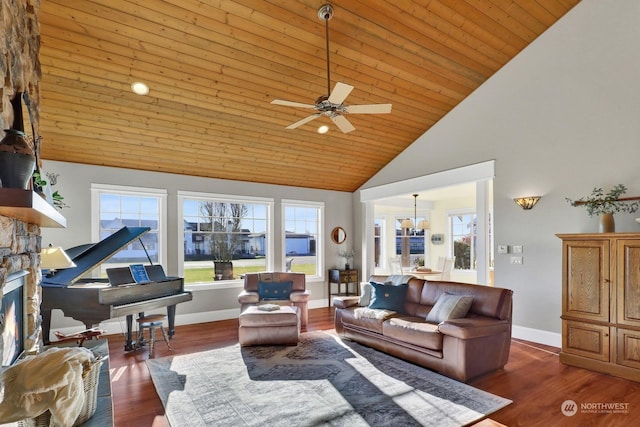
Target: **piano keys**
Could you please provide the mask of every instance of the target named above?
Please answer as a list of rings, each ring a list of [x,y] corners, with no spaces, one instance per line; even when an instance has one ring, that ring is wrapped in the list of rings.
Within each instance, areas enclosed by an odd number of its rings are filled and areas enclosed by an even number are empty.
[[[175,333],[175,310],[178,303],[192,300],[191,292],[185,291],[183,278],[166,276],[161,265],[144,265],[151,282],[143,284],[136,284],[128,267],[107,269],[108,279],[85,278],[81,277],[100,265],[134,240],[150,230],[148,227],[124,227],[96,244],[84,245],[69,249],[67,252],[77,267],[57,271],[50,277],[44,277],[42,282],[43,300],[41,305],[43,336],[44,343],[48,344],[50,339],[51,309],[60,309],[66,317],[71,317],[84,323],[87,329],[94,327],[104,320],[126,316],[127,332],[125,350],[129,351],[136,348],[132,338],[133,316],[149,310],[166,307],[168,320],[168,333],[171,338]]]

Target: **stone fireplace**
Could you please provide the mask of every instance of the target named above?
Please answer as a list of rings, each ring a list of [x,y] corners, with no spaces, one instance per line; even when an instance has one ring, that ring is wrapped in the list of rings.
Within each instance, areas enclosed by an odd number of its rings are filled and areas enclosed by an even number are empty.
[[[3,338],[0,342],[0,353],[3,357],[3,365],[9,359],[13,360],[23,349],[29,352],[37,352],[41,344],[41,318],[40,313],[41,289],[39,285],[41,278],[41,273],[39,268],[40,258],[40,226],[29,224],[17,219],[0,216],[0,303],[0,307],[4,307],[4,312],[0,313],[0,334]],[[8,348],[20,344],[23,348]]]
[[[31,220],[33,210],[22,206],[3,202],[7,199],[0,196],[0,298],[4,299],[7,290],[14,292],[16,276],[22,285],[23,296],[17,299],[11,294],[12,305],[21,298],[23,303],[21,319],[24,325],[16,327],[16,319],[7,319],[8,315],[14,316],[18,310],[7,310],[0,326],[0,333],[5,332],[5,327],[24,332],[22,342],[27,352],[37,351],[42,342],[41,335],[40,304],[42,292],[40,286],[41,279],[40,264],[40,226],[42,222],[36,214],[36,220]],[[11,101],[17,93],[28,92],[33,114],[33,123],[25,123],[25,129],[31,130],[39,136],[39,110],[41,69],[39,60],[40,44],[40,31],[38,17],[40,6],[40,0],[0,0],[0,14],[3,24],[0,28],[0,73],[2,84],[0,91],[0,138],[4,137],[3,129],[8,129],[13,122],[13,111],[11,107]],[[4,338],[0,343],[0,354],[4,354]]]

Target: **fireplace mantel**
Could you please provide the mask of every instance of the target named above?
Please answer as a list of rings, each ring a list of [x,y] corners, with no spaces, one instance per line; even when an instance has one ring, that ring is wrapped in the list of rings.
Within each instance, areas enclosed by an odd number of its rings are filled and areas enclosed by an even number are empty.
[[[8,217],[16,218],[27,223],[35,224],[42,227],[65,228],[67,223],[66,218],[59,213],[56,209],[37,193],[31,190],[27,190],[11,188],[0,188],[0,215]]]

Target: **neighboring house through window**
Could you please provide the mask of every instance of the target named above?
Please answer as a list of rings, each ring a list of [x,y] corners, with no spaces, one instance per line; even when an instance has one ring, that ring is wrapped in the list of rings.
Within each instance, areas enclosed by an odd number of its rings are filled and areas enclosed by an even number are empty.
[[[311,276],[321,276],[323,269],[322,258],[317,255],[322,253],[323,242],[322,238],[324,204],[315,202],[282,200],[284,240],[283,246],[285,263],[284,267],[285,271],[301,272]]]
[[[234,280],[246,273],[271,270],[273,265],[272,221],[273,199],[242,196],[209,194],[178,191],[179,220],[182,225],[179,228],[179,238],[182,242],[179,258],[180,274],[184,276],[185,283],[197,283]]]
[[[425,250],[425,230],[412,228],[413,229],[402,229],[401,224],[406,217],[396,216],[395,221],[395,254],[401,257],[403,268],[411,268],[416,266],[420,261],[424,262]],[[410,218],[415,226],[426,219],[423,215],[416,218]]]

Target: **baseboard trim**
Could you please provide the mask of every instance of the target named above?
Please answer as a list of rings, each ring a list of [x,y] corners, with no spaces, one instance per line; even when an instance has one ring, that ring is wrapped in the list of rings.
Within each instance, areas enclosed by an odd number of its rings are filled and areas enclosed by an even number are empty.
[[[560,333],[555,333],[516,325],[512,325],[512,337],[515,338],[560,348],[562,344],[562,337]]]
[[[204,312],[180,314],[176,314],[175,323],[176,326],[203,323],[238,318],[240,314],[240,308]],[[99,328],[105,331],[105,335],[122,334],[126,334],[126,324],[124,318],[120,319],[112,319],[100,323]],[[72,326],[70,327],[58,328],[52,327],[52,331],[58,331],[64,334],[72,334],[81,330],[82,326]],[[310,300],[308,305],[310,309],[319,308],[326,308],[326,299]],[[151,313],[166,313],[165,309],[159,309],[148,312]],[[52,340],[57,339],[53,336]]]

